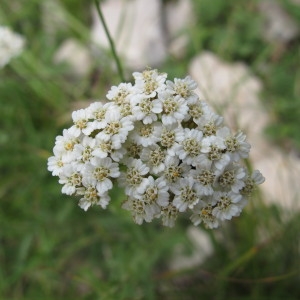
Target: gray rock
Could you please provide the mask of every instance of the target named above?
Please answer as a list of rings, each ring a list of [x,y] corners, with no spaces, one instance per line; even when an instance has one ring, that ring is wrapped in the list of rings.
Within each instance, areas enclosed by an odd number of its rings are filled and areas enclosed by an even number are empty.
[[[64,41],[55,53],[54,58],[55,63],[59,63],[63,62],[68,64],[73,75],[80,77],[86,76],[89,72],[92,64],[90,54],[87,48],[77,41],[73,39],[69,39]]]
[[[183,0],[173,1],[164,6],[161,0],[133,0],[129,1],[115,0],[109,0],[102,3],[101,8],[107,24],[108,28],[116,46],[118,52],[130,69],[137,70],[143,69],[147,66],[154,67],[158,67],[166,58],[169,52],[176,56],[182,55],[187,42],[187,37],[183,34],[184,28],[188,27],[191,23],[193,19],[192,15],[191,0]],[[95,7],[93,13],[92,39],[96,44],[105,49],[109,49],[109,44]]]
[[[167,52],[161,25],[160,12],[160,0],[154,0],[151,1],[145,0],[121,1],[119,0],[111,0],[103,2],[101,6],[102,11],[109,30],[116,46],[118,52],[130,68],[137,70],[141,69],[148,65],[153,66],[159,65],[167,56]],[[101,47],[109,49],[109,44],[98,15],[96,9],[93,9],[93,17],[92,40]]]
[[[264,25],[262,33],[265,39],[270,42],[273,43],[285,44],[296,38],[299,34],[299,27],[295,20],[289,15],[277,1],[273,0],[264,0],[257,3],[264,20]]]

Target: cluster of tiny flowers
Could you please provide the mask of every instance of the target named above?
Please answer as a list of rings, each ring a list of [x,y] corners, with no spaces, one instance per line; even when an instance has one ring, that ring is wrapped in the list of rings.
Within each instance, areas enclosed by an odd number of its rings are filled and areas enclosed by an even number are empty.
[[[257,170],[249,174],[241,161],[248,157],[250,146],[246,141],[246,136],[240,132],[233,134],[223,123],[223,118],[212,111],[208,105],[198,97],[194,91],[198,85],[189,76],[183,79],[167,80],[167,74],[159,73],[156,69],[133,73],[134,83],[122,83],[118,86],[113,86],[106,96],[109,101],[92,103],[88,108],[74,111],[72,115],[74,126],[64,130],[62,136],[58,136],[53,150],[54,154],[48,161],[48,169],[54,175],[59,177],[59,183],[63,185],[62,193],[80,196],[79,205],[84,211],[96,204],[105,209],[111,200],[109,192],[115,184],[123,187],[126,198],[121,206],[130,212],[137,225],[160,217],[163,225],[172,227],[180,213],[187,213],[194,226],[202,223],[209,228],[216,228],[222,222],[240,214],[256,186],[264,181],[264,177]]]
[[[4,26],[0,26],[0,68],[4,67],[12,58],[18,56],[23,50],[25,42],[24,38],[20,35],[16,33],[15,33],[9,28]]]

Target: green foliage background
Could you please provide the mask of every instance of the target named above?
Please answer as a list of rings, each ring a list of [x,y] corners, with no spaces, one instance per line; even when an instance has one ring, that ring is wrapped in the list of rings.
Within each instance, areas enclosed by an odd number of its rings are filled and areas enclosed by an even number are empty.
[[[58,0],[63,9],[65,26],[52,35],[44,28],[41,0],[28,1],[25,6],[19,1],[4,0],[0,5],[0,23],[8,25],[25,36],[27,40],[26,52],[0,71],[0,300],[31,299],[196,299],[298,299],[300,292],[299,211],[292,214],[272,205],[267,206],[258,192],[242,215],[223,228],[207,232],[213,246],[213,252],[202,265],[179,271],[172,271],[169,267],[170,259],[179,245],[187,256],[192,254],[193,245],[185,233],[190,221],[182,217],[174,229],[163,228],[158,224],[135,225],[127,212],[119,208],[123,193],[115,189],[113,197],[114,203],[105,211],[95,207],[86,213],[77,207],[77,199],[61,195],[61,187],[47,170],[47,159],[51,154],[55,138],[65,128],[69,126],[71,112],[79,100],[102,98],[110,86],[119,82],[118,76],[100,58],[94,57],[95,63],[87,78],[78,78],[69,73],[68,66],[53,64],[53,56],[58,46],[65,38],[74,37],[86,44],[91,20],[89,5],[93,5],[93,1]],[[261,99],[275,121],[266,132],[272,141],[280,143],[285,149],[291,145],[298,152],[300,148],[299,121],[299,39],[295,40],[278,54],[277,46],[266,43],[262,38],[260,31],[262,21],[257,11],[257,1],[222,0],[194,0],[194,8],[197,18],[195,28],[189,31],[190,44],[185,57],[180,60],[170,57],[161,68],[172,76],[180,77],[186,75],[188,60],[202,50],[210,50],[228,61],[245,61],[263,82],[265,90]],[[289,1],[281,1],[288,11],[300,22],[300,8]]]

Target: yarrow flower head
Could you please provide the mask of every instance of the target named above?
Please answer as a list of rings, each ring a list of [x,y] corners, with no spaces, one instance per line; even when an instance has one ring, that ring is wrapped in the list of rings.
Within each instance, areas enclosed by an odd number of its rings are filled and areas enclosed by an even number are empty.
[[[25,43],[25,39],[20,35],[14,32],[9,28],[5,26],[0,26],[0,68],[2,68],[7,64],[9,63],[12,58],[17,56],[20,55],[23,50]]]
[[[54,176],[58,176],[64,194],[80,196],[79,205],[84,211],[97,204],[104,209],[111,203],[110,192],[115,185],[123,188],[126,198],[121,207],[130,212],[134,221],[139,224],[161,218],[162,225],[172,227],[180,214],[187,214],[194,225],[202,224],[209,228],[216,228],[223,222],[239,216],[257,185],[264,183],[264,176],[257,170],[249,174],[242,160],[248,157],[251,145],[246,141],[246,136],[243,132],[232,133],[229,128],[223,125],[223,118],[214,112],[207,103],[199,99],[195,91],[197,84],[190,76],[182,79],[167,80],[167,74],[162,74],[155,70],[148,69],[142,72],[133,73],[134,83],[122,83],[118,86],[113,86],[107,94],[107,101],[94,103],[85,109],[72,112],[73,125],[56,138],[53,154],[48,160],[48,169]]]

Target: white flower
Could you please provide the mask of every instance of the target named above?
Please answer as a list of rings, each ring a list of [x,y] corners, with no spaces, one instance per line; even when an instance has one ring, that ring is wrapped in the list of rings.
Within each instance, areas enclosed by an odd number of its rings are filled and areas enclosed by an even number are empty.
[[[138,193],[142,194],[144,192],[148,182],[148,179],[144,177],[149,171],[149,167],[148,167],[139,159],[134,159],[132,158],[127,160],[127,170],[124,172],[122,172],[119,178],[119,182],[121,186],[125,187],[125,193],[130,196],[134,196],[137,192]]]
[[[5,65],[9,63],[12,58],[17,56],[20,55],[23,50],[25,43],[25,38],[20,35],[14,32],[9,28],[4,26],[0,26],[0,68],[4,67]]]
[[[62,153],[63,152],[67,152],[71,153],[74,149],[74,147],[75,145],[80,143],[80,138],[72,133],[72,130],[68,129],[64,129],[63,131],[63,135],[61,136],[57,136],[56,138],[54,150],[55,151]]]
[[[143,148],[144,147],[140,144],[138,144],[130,138],[130,135],[129,135],[127,140],[123,145],[125,152],[124,156],[122,160],[126,162],[129,158],[134,158],[139,159]]]
[[[78,170],[76,165],[74,164],[68,164],[64,166],[62,171],[59,175],[59,183],[63,185],[62,189],[62,193],[69,195],[71,195],[75,194],[76,190],[76,188],[78,188],[82,186],[82,176],[80,172]]]
[[[194,119],[194,122],[198,125],[198,129],[202,130],[203,134],[204,137],[214,135],[216,135],[217,130],[220,128],[223,122],[223,117],[222,117],[207,109],[206,108],[206,113],[200,118]]]
[[[119,162],[123,157],[126,152],[125,148],[115,149],[113,147],[112,141],[109,136],[105,135],[100,138],[98,135],[95,139],[96,143],[92,155],[96,157],[103,158],[109,156],[115,161]]]
[[[242,158],[246,158],[249,156],[249,152],[251,147],[249,143],[246,142],[246,135],[241,132],[236,133],[238,134],[232,135],[228,127],[224,127],[218,130],[217,131],[217,135],[222,138],[223,138],[227,153],[229,153],[230,156],[233,161],[237,161]]]
[[[223,150],[225,150],[225,146],[224,142],[220,137],[214,136],[211,136],[203,138],[201,145],[201,151],[205,154],[201,154],[198,159],[198,163],[199,165],[206,164],[210,162],[212,162],[212,166],[219,170],[220,172],[229,164],[230,160],[230,156]]]
[[[181,162],[179,158],[175,156],[166,156],[165,163],[165,168],[162,175],[162,179],[163,177],[171,188],[173,187],[171,186],[177,186],[179,181],[182,177],[188,176],[189,172],[191,168],[190,166],[186,164]]]
[[[143,149],[141,155],[141,160],[146,163],[150,170],[153,174],[158,174],[164,170],[165,166],[164,162],[165,160],[166,155],[165,151],[155,144],[155,145],[150,146]]]
[[[88,127],[89,113],[87,109],[81,109],[76,111],[75,110],[72,114],[72,117],[74,124],[69,130],[70,130],[70,133],[76,137],[79,137],[81,133],[88,135],[95,129],[93,125],[89,125]]]
[[[172,188],[172,192],[173,192],[175,196],[172,203],[179,211],[179,212],[183,212],[187,210],[187,208],[188,208],[192,209],[199,201],[200,200],[194,187],[194,181],[192,177],[187,177],[185,178],[181,178],[179,181],[179,185],[177,186],[173,186]]]
[[[195,184],[195,191],[196,189],[198,195],[206,195],[204,196],[212,195],[214,190],[213,185],[215,181],[216,176],[215,172],[212,167],[212,163],[211,162],[207,160],[199,166],[196,166],[196,169],[190,171],[190,175],[194,178]]]
[[[137,100],[138,105],[137,105],[132,108],[132,113],[134,116],[136,120],[141,120],[145,124],[149,124],[155,121],[158,119],[157,114],[161,113],[162,111],[162,102],[158,99],[155,100],[148,98],[143,97],[145,96],[139,95],[134,98]]]
[[[214,135],[212,136],[205,137],[202,139],[201,148],[201,152],[205,153],[209,153],[214,147],[224,151],[225,147],[224,139],[223,139],[220,137]]]
[[[74,147],[74,149],[72,155],[76,160],[81,168],[86,162],[90,161],[93,156],[92,152],[93,153],[96,141],[92,138],[87,136],[84,136],[80,144],[76,144]]]
[[[219,222],[217,218],[213,215],[212,210],[213,212],[213,208],[211,203],[207,203],[204,201],[200,200],[198,204],[194,207],[193,212],[193,213],[190,218],[193,224],[196,226],[203,222],[204,223],[206,227],[211,229],[216,228],[219,226]]]
[[[145,203],[139,199],[128,197],[126,201],[123,202],[122,207],[123,208],[126,210],[130,211],[134,221],[136,224],[141,225],[145,219],[146,222],[151,222],[152,220],[152,218],[146,214],[145,207]]]
[[[213,197],[217,203],[216,204],[212,211],[212,214],[216,217],[222,221],[225,220],[230,220],[232,217],[239,216],[242,210],[246,203],[246,200],[239,194],[231,191],[229,192],[215,192],[213,196]]]
[[[108,157],[104,158],[93,157],[90,162],[85,165],[83,172],[83,177],[82,182],[84,186],[91,186],[89,185],[95,186],[97,190],[99,195],[101,196],[105,193],[112,188],[112,182],[110,178],[117,178],[120,174],[118,164],[112,162],[111,158]]]
[[[59,176],[63,171],[63,167],[67,164],[73,161],[73,157],[70,153],[62,151],[62,152],[57,149],[59,148],[53,148],[54,156],[49,157],[47,162],[48,170],[53,173],[51,174],[54,176]]]
[[[110,201],[110,197],[109,197],[108,193],[105,193],[100,196],[96,188],[92,185],[89,186],[84,188],[81,188],[77,190],[78,195],[83,195],[83,196],[79,201],[78,205],[83,209],[87,211],[89,207],[95,205],[99,205],[104,209],[105,209]]]
[[[64,163],[62,157],[63,156],[52,156],[48,158],[48,160],[47,164],[48,168],[47,169],[51,172],[53,176],[58,176],[62,171],[63,166],[64,168]]]
[[[87,117],[90,119],[87,124],[87,127],[91,126],[94,130],[98,129],[102,129],[104,128],[106,124],[105,117],[107,111],[111,105],[111,103],[102,104],[101,102],[97,102],[90,104],[90,106],[86,108],[87,113]]]
[[[201,118],[211,113],[211,111],[207,104],[203,101],[200,101],[198,98],[197,100],[192,102],[193,103],[188,102],[188,113],[184,121],[188,121],[192,118],[195,123],[195,124],[199,123],[200,118]]]
[[[199,162],[199,158],[202,153],[201,152],[201,148],[202,132],[199,130],[195,129],[191,129],[185,128],[183,132],[182,130],[182,134],[177,140],[179,144],[176,146],[175,151],[179,158],[184,161],[184,162],[193,166],[196,166]]]
[[[178,215],[179,212],[177,208],[171,204],[168,205],[162,208],[161,213],[162,222],[164,226],[170,227],[174,227],[176,219],[177,219]]]
[[[146,125],[141,122],[140,122],[135,125],[135,130],[131,133],[130,137],[136,144],[141,145],[145,147],[152,145],[156,143],[160,140],[161,130],[161,126],[159,122],[155,122]]]
[[[174,156],[176,155],[175,151],[178,144],[176,141],[182,136],[182,128],[178,128],[178,124],[171,124],[173,125],[163,126],[162,127],[160,139],[160,143],[162,147],[167,149],[167,153],[172,156]]]
[[[158,73],[158,71],[156,70],[146,70],[141,73],[137,72],[132,73],[135,80],[135,88],[140,92],[138,93],[144,94],[144,96],[148,98],[152,98],[156,96],[158,92],[159,92],[165,89],[165,82],[167,75],[168,74],[162,73]]]
[[[223,171],[219,176],[217,180],[218,184],[224,189],[231,190],[236,193],[240,193],[239,192],[245,185],[244,179],[246,175],[245,170],[244,168],[236,165],[230,164],[231,165],[227,165]]]
[[[260,172],[261,171],[255,170],[254,170],[251,176],[247,176],[244,181],[245,183],[245,185],[240,191],[241,194],[248,197],[252,194],[255,189],[257,185],[262,184],[265,180],[265,179]]]
[[[187,78],[181,79],[176,78],[175,77],[174,82],[168,80],[167,83],[167,91],[180,96],[181,97],[187,100],[191,103],[197,101],[198,97],[193,90],[197,89],[197,83],[189,76],[185,77]]]
[[[108,99],[112,101],[117,105],[119,105],[124,104],[124,103],[129,101],[129,96],[134,93],[135,89],[133,88],[131,83],[122,83],[117,86],[112,86],[110,91],[108,92],[106,96],[107,98]]]
[[[145,213],[146,221],[152,220],[155,217],[159,216],[161,212],[161,207],[166,207],[169,203],[168,199],[169,199],[168,187],[163,179],[159,178],[155,180],[152,176],[149,176],[145,190],[142,194],[136,194],[136,198],[140,200],[144,203],[143,205]]]
[[[164,125],[168,125],[177,124],[183,120],[186,116],[188,111],[187,101],[179,95],[175,95],[175,96],[170,93],[163,91],[164,92],[160,92],[158,96],[162,103],[163,110],[162,113],[162,122]]]
[[[106,123],[106,124],[103,130],[99,132],[96,136],[96,139],[105,140],[108,138],[111,139],[112,143],[112,148],[117,149],[121,148],[122,143],[124,143],[126,139],[129,132],[130,131],[134,128],[133,123],[130,117],[122,117],[119,108],[116,106],[110,108],[107,112],[105,117]]]

